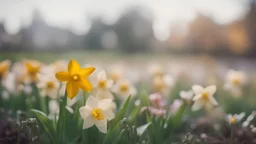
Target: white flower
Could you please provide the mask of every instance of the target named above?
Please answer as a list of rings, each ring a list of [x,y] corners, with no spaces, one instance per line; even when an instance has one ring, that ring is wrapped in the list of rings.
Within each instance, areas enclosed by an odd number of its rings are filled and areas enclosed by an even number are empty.
[[[245,86],[246,81],[246,77],[244,73],[241,71],[229,70],[226,77],[226,81],[224,85],[224,89],[231,91],[234,96],[240,96],[241,94],[241,89],[244,84]]]
[[[56,73],[62,71],[66,71],[67,65],[68,67],[68,62],[64,60],[60,60],[56,61],[49,66],[53,67],[54,72]]]
[[[48,108],[49,106],[49,118],[52,119],[58,119],[59,107],[59,105],[57,101],[55,100],[50,100],[49,103]]]
[[[114,65],[110,67],[108,71],[107,71],[111,78],[111,79],[115,81],[115,82],[119,80],[123,77],[124,77],[125,73],[125,67],[121,65]]]
[[[164,71],[164,67],[163,69],[162,65],[158,64],[154,63],[156,64],[151,64],[148,69],[150,75],[153,76],[163,76],[165,72]]]
[[[94,124],[102,133],[106,133],[107,131],[107,121],[109,121],[113,119],[115,115],[114,114],[112,108],[112,103],[113,103],[111,99],[105,99],[99,100],[95,97],[93,96],[89,96],[86,102],[86,103],[87,104],[79,109],[80,114],[84,120],[83,127],[83,129],[86,129],[93,126]]]
[[[194,94],[192,90],[188,90],[190,91],[181,91],[179,94],[181,98],[187,101],[191,101],[193,97]]]
[[[93,86],[94,90],[93,92],[94,92],[93,94],[100,99],[106,98],[110,98],[112,99],[114,98],[111,92],[110,93],[110,89],[113,85],[113,80],[109,79],[107,79],[106,72],[103,70],[99,72],[97,76],[96,80]]]
[[[226,118],[227,120],[230,124],[234,124],[240,121],[244,118],[245,114],[243,111],[242,113],[238,114],[233,114],[235,115],[229,114],[228,114]]]
[[[194,85],[192,88],[192,89],[195,94],[195,95],[192,100],[195,101],[192,107],[192,110],[195,111],[200,109],[204,106],[206,107],[214,105],[214,106],[218,105],[217,101],[215,100],[213,96],[216,91],[216,86],[214,85],[206,86],[208,87],[204,88],[203,87],[198,85]]]
[[[122,79],[118,81],[117,82],[114,86],[113,85],[112,91],[118,95],[119,97],[120,95],[120,98],[124,100],[125,99],[129,96],[129,95],[134,96],[137,94],[137,90],[136,89],[131,82],[127,79]]]
[[[49,113],[54,113],[55,114],[59,113],[59,105],[57,101],[55,100],[50,100],[49,103]]]
[[[16,85],[16,78],[14,73],[12,72],[10,72],[6,77],[6,78],[2,80],[2,86],[8,90],[8,92],[13,93],[11,94],[15,94],[17,92]]]
[[[57,98],[58,92],[60,85],[59,81],[53,76],[48,74],[49,75],[45,75],[39,74],[38,77],[38,81],[37,86],[40,90],[40,92],[41,96],[46,97],[44,96],[49,96],[50,98],[55,99]]]
[[[153,79],[153,88],[155,92],[159,92],[165,95],[166,97],[169,94],[175,82],[174,78],[170,75],[166,75],[162,76],[155,76]]]

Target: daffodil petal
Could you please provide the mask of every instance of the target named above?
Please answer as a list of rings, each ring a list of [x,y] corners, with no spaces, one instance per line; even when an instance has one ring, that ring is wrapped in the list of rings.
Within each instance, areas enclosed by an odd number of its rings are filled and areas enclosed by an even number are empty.
[[[216,106],[217,104],[218,106],[218,103],[212,95],[211,97],[210,95],[209,100],[212,104]]]
[[[114,119],[115,115],[112,109],[108,109],[104,111],[104,116],[107,120],[111,121],[110,120]]]
[[[110,108],[111,108],[112,104],[112,99],[108,98],[104,99],[103,99],[99,101],[99,106],[102,110],[106,110]]]
[[[69,74],[66,72],[58,72],[58,74],[57,72],[55,76],[59,81],[64,82],[68,81],[69,77]]]
[[[106,79],[106,72],[103,70],[99,72],[97,76],[97,80],[100,81],[105,81]]]
[[[100,130],[98,131],[101,131],[102,133],[106,133],[107,131],[107,120],[105,119],[104,120],[100,120],[96,121],[95,122],[96,127]]]
[[[89,116],[91,115],[92,109],[91,107],[90,109],[90,107],[86,105],[87,106],[80,107],[79,111],[82,118],[85,119]]]
[[[212,85],[208,86],[205,88],[210,94],[211,95],[213,95],[216,91],[216,85]]]
[[[98,99],[97,98],[93,96],[89,96],[86,102],[86,105],[92,108],[97,108],[98,106]]]
[[[89,128],[93,126],[95,122],[93,121],[95,121],[93,117],[92,116],[88,116],[85,120],[84,118],[83,129],[85,129]]]
[[[83,77],[87,77],[92,74],[95,70],[95,68],[93,67],[87,67],[89,68],[84,68],[80,69],[80,75]]]
[[[199,100],[197,101],[193,104],[193,105],[191,109],[193,110],[191,111],[196,111],[202,108],[203,104],[204,104],[203,101]]]
[[[192,88],[193,92],[197,95],[201,93],[202,92],[204,88],[202,86],[198,85],[193,85]]]
[[[68,81],[66,85],[66,87],[67,95],[69,99],[73,99],[77,94],[79,90],[79,87],[77,86],[73,83],[69,81]]]
[[[78,62],[74,60],[71,60],[68,65],[68,72],[70,75],[77,74],[78,74],[80,70],[80,66]]]
[[[79,87],[85,91],[90,92],[92,91],[92,86],[90,82],[86,79],[81,79],[81,80],[76,82]]]
[[[202,96],[202,94],[197,94],[199,95],[195,95],[193,98],[193,101],[195,101],[201,98]]]

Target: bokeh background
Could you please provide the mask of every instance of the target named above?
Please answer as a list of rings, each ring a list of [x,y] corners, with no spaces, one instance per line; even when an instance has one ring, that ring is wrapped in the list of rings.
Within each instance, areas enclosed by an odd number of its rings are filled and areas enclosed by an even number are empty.
[[[72,0],[0,0],[0,59],[10,59],[14,61],[24,59],[37,59],[46,62],[51,62],[58,59],[73,59],[83,60],[87,63],[102,63],[123,62],[128,63],[145,64],[145,62],[170,63],[174,62],[178,65],[208,65],[211,70],[217,66],[212,67],[212,63],[219,65],[224,65],[228,68],[239,69],[249,71],[255,67],[256,45],[256,4],[255,0],[195,0],[191,1],[187,0],[112,0],[105,1],[101,0]]]

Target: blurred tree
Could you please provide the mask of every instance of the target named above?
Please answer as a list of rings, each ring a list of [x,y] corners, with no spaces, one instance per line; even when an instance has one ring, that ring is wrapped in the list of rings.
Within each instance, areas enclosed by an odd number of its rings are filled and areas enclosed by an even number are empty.
[[[225,36],[224,31],[225,33],[225,27],[222,26],[217,24],[209,17],[199,13],[195,19],[191,22],[188,29],[187,40],[189,46],[191,46],[195,53],[196,52],[202,51],[205,52],[213,52],[217,50],[219,50],[215,48],[220,48],[224,47],[225,40]],[[221,50],[223,50],[224,49],[219,49]]]
[[[251,48],[248,54],[249,54],[249,56],[255,57],[256,55],[256,0],[250,0],[249,10],[245,18],[245,22],[246,22],[247,29],[249,36]]]
[[[86,34],[85,38],[85,42],[86,48],[91,49],[103,49],[102,45],[101,44],[101,37],[104,33],[110,29],[110,26],[106,25],[108,24],[103,23],[101,19],[99,18],[101,17],[95,17],[97,18],[92,18],[91,21],[91,28],[87,34]]]
[[[122,50],[126,52],[143,52],[148,51],[150,50],[152,41],[155,41],[155,39],[152,28],[152,18],[150,14],[147,12],[149,11],[140,7],[133,7],[124,13],[119,19],[113,27],[115,28],[115,32],[117,33],[120,45]]]

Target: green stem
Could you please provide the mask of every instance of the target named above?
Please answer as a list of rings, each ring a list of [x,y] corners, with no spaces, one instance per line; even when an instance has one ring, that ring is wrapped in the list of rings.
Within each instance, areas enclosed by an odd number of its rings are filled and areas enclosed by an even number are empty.
[[[57,100],[60,100],[60,91],[62,87],[62,83],[61,82],[57,92]]]
[[[87,99],[86,93],[87,92],[83,91],[83,97],[84,101],[83,102],[83,107],[86,103],[86,99]]]
[[[234,136],[234,128],[235,127],[231,126],[231,140],[233,140]]]
[[[46,97],[40,97],[40,102],[41,110],[45,113],[47,113],[46,101]]]

